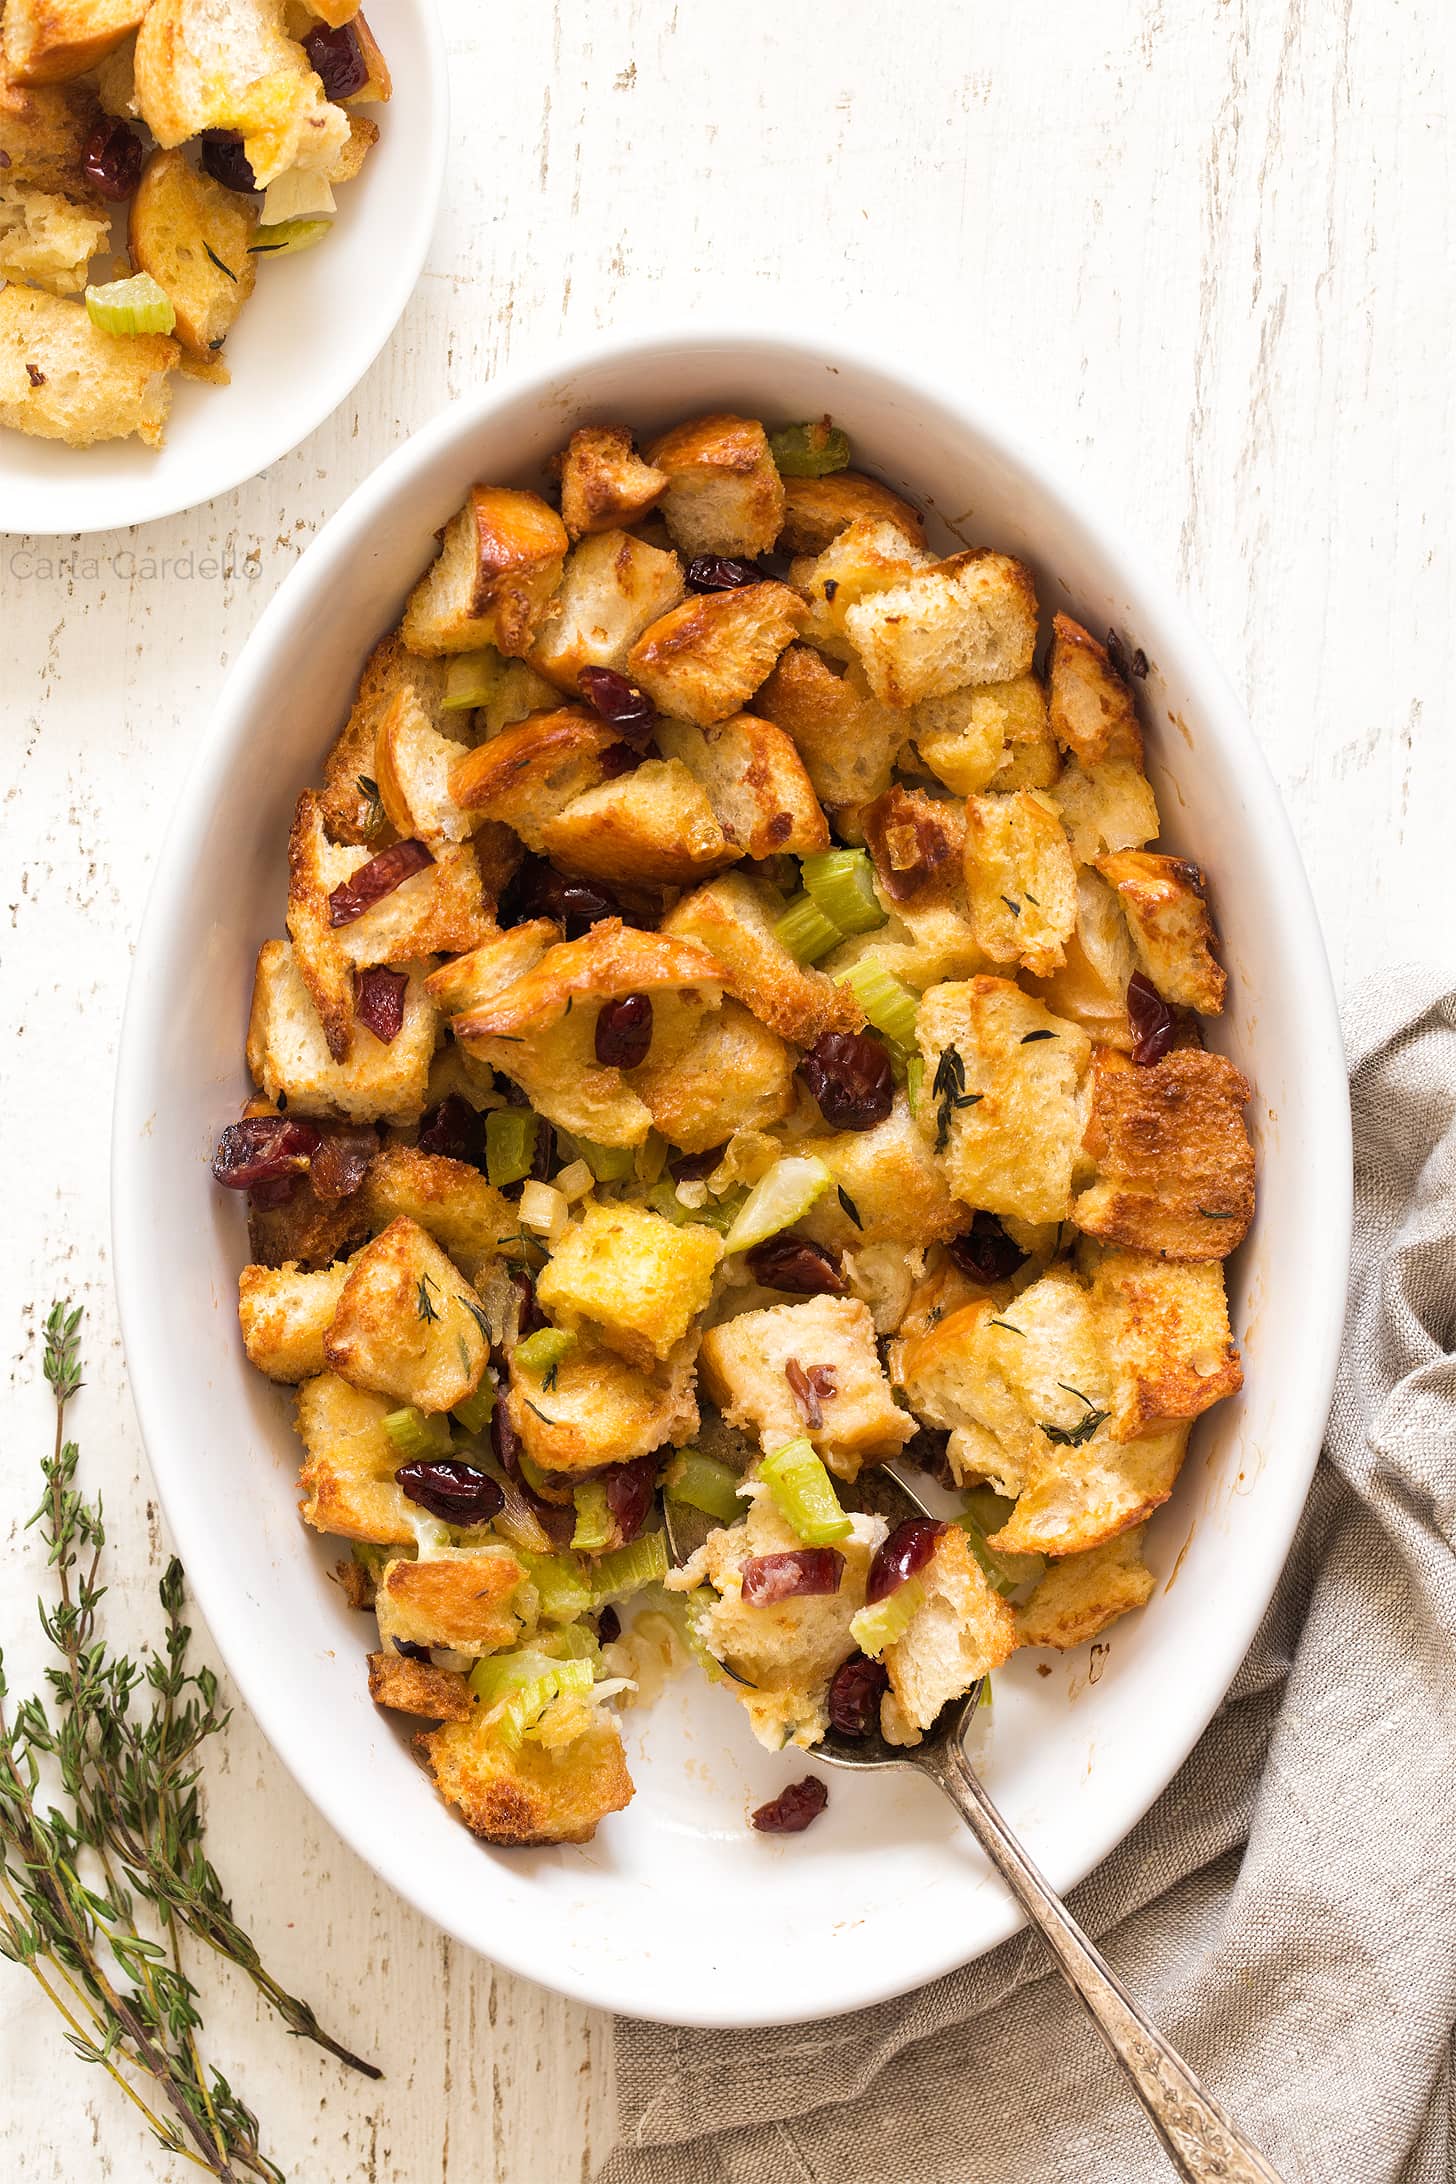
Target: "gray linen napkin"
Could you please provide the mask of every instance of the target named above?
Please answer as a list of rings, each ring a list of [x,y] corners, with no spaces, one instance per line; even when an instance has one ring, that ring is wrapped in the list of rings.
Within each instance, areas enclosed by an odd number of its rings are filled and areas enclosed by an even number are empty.
[[[1410,971],[1366,985],[1346,1016],[1356,1150],[1356,1221],[1347,1341],[1324,1455],[1278,1594],[1221,1710],[1172,1785],[1126,1842],[1071,1897],[1076,1913],[1160,2025],[1293,2184],[1451,2184],[1456,2174],[1456,1259],[1456,995]],[[597,2184],[1161,2184],[1171,2172],[1132,2097],[1033,1935],[1020,1934],[980,1961],[912,1995],[830,2022],[749,2033],[682,2030],[623,2019],[616,2028],[620,2142]]]

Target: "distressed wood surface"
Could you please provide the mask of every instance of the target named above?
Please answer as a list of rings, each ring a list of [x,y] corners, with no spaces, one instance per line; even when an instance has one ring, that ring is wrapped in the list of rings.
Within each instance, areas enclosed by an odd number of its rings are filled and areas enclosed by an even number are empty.
[[[1341,987],[1385,962],[1450,951],[1456,872],[1447,837],[1456,784],[1452,733],[1453,267],[1449,0],[1111,0],[997,8],[931,0],[908,13],[873,1],[737,0],[730,10],[658,0],[545,0],[513,10],[442,0],[453,50],[454,142],[446,205],[424,279],[393,343],[354,397],[305,447],[244,490],[175,521],[79,544],[0,538],[0,1026],[5,1176],[0,1338],[11,1385],[0,1457],[0,1630],[24,1688],[40,1559],[22,1525],[48,1420],[34,1341],[37,1318],[59,1290],[88,1304],[89,1387],[77,1414],[88,1480],[107,1495],[117,1624],[145,1617],[166,1543],[125,1386],[111,1293],[107,1202],[109,1087],[131,951],[159,839],[222,677],[271,592],[328,514],[406,434],[510,358],[650,314],[761,322],[785,311],[937,360],[1062,450],[1174,575],[1247,705],[1295,819]],[[292,2177],[338,2184],[558,2184],[587,2175],[610,2137],[609,2022],[466,1955],[391,1896],[322,1827],[245,1716],[237,1717],[210,1786],[220,1863],[268,1959],[388,2075],[371,2089],[276,2032],[225,1982],[211,2011],[214,2053],[262,2114],[269,2147]],[[83,2072],[21,1974],[0,1967],[0,2174],[25,2178],[150,2180],[178,2174],[101,2077]]]

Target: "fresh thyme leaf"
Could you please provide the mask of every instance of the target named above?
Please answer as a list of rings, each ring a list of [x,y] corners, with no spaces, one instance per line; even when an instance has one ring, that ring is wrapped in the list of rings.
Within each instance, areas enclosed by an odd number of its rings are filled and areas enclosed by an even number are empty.
[[[1041,906],[1038,899],[1028,890],[1025,895],[1025,901],[1040,909]]]
[[[986,1324],[1000,1327],[1019,1336],[1024,1336],[1025,1331],[1011,1323],[1000,1318],[991,1317]]]
[[[1053,1445],[1076,1448],[1091,1440],[1110,1415],[1107,1411],[1089,1407],[1087,1413],[1073,1428],[1065,1429],[1050,1423],[1040,1422],[1039,1429]]]
[[[429,1293],[436,1286],[431,1276],[427,1274],[421,1277],[417,1285],[417,1317],[428,1324],[439,1320],[440,1314]]]
[[[163,1639],[137,1662],[110,1652],[100,1627],[102,1511],[78,1490],[78,1446],[64,1435],[67,1406],[82,1385],[78,1309],[56,1304],[45,1323],[43,1372],[55,1401],[55,1444],[42,1464],[44,1494],[35,1515],[59,1597],[41,1604],[41,1627],[60,1664],[45,1672],[53,1705],[33,1696],[6,1718],[0,1667],[0,1954],[26,1969],[60,2012],[77,2056],[101,2066],[140,2112],[162,2146],[227,2184],[283,2184],[282,2170],[260,2149],[258,2121],[220,2072],[205,2067],[198,2045],[203,2026],[198,1988],[184,1967],[183,1942],[199,1944],[239,1968],[286,2027],[372,2078],[380,2073],[326,2035],[308,2004],[287,1993],[265,1968],[206,1854],[200,1783],[203,1750],[229,1719],[211,1670],[188,1668],[182,1568],[174,1557],[160,1581]]]
[[[455,1302],[473,1318],[488,1347],[491,1341],[490,1328],[482,1308],[457,1294]],[[501,1242],[520,1241],[519,1235],[513,1238],[504,1238]]]
[[[1057,1387],[1072,1395],[1083,1404],[1087,1410],[1091,1411],[1094,1407],[1091,1401],[1083,1392],[1069,1384],[1059,1382]]]
[[[381,794],[376,779],[362,772],[356,778],[356,786],[365,800],[368,807],[364,823],[367,831],[372,834],[382,823],[384,817]]]
[[[528,1398],[524,1398],[526,1405],[542,1422],[552,1425],[558,1422],[553,1419]]]
[[[1020,1044],[1035,1043],[1056,1038],[1057,1034],[1048,1029],[1037,1029],[1023,1036]]]
[[[1200,1206],[1196,1209],[1201,1217],[1212,1220],[1228,1220],[1236,1217],[1232,1211],[1221,1211]]]
[[[212,249],[210,245],[203,243],[206,254],[217,269],[221,272],[236,286],[238,277]]]
[[[846,1215],[857,1229],[862,1230],[863,1223],[855,1202],[841,1184],[837,1189],[838,1201]]]
[[[935,1151],[942,1154],[946,1149],[952,1112],[970,1107],[978,1103],[984,1095],[966,1092],[964,1061],[954,1045],[949,1045],[941,1054],[932,1084],[932,1094],[938,1099]]]
[[[557,1385],[559,1370],[558,1362],[553,1362],[546,1370],[541,1383],[543,1392],[554,1392]]]
[[[1003,894],[1000,898],[1013,916],[1019,917],[1021,913],[1021,905],[1019,901]]]

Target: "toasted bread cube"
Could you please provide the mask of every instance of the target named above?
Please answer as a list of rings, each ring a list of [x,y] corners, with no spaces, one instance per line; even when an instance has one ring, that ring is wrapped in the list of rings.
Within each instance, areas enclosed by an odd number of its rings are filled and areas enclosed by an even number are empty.
[[[503,1244],[520,1236],[519,1208],[467,1163],[395,1144],[382,1149],[372,1162],[359,1194],[365,1218],[376,1233],[403,1215],[422,1227],[474,1283],[479,1270],[500,1254]]]
[[[1142,970],[1168,1002],[1207,1014],[1221,1012],[1227,979],[1213,952],[1216,936],[1207,903],[1207,884],[1202,870],[1190,860],[1131,850],[1098,859],[1097,871],[1117,891]]]
[[[473,1060],[512,1080],[536,1112],[557,1126],[607,1146],[643,1145],[653,1124],[650,1112],[622,1071],[597,1063],[594,1042],[597,1008],[581,1008],[565,1018],[525,1033],[508,1033],[498,1036],[457,1031],[456,1037]]]
[[[257,261],[250,247],[259,215],[251,200],[223,186],[189,162],[182,150],[155,151],[149,160],[131,204],[128,229],[129,253],[136,269],[150,274],[168,294],[176,312],[176,338],[191,355],[206,359],[217,354],[254,287]]]
[[[751,1311],[704,1331],[700,1355],[703,1384],[729,1424],[757,1434],[766,1455],[801,1436],[808,1438],[829,1468],[852,1480],[862,1466],[894,1455],[915,1432],[915,1421],[896,1405],[876,1348],[874,1323],[868,1308],[857,1299],[817,1296],[801,1302]],[[821,1423],[807,1419],[785,1373],[792,1360],[806,1372],[823,1367],[834,1386],[820,1397]]]
[[[882,899],[901,909],[910,904],[964,903],[965,818],[961,805],[895,784],[860,814],[865,839]]]
[[[258,1194],[251,1195],[248,1211],[249,1251],[253,1264],[275,1271],[292,1263],[309,1274],[329,1268],[368,1240],[370,1230],[356,1190],[342,1197],[334,1195],[334,1185],[348,1181],[334,1166],[331,1152],[324,1150],[298,1179],[290,1195],[280,1203],[269,1203]],[[318,1124],[326,1144],[336,1134],[369,1150],[357,1133],[362,1126]]]
[[[416,1739],[441,1796],[459,1811],[474,1834],[502,1847],[591,1842],[600,1820],[628,1805],[634,1792],[615,1719],[599,1713],[596,1724],[566,1746],[549,1749],[537,1739],[525,1738],[515,1752],[508,1751],[483,1720],[447,1724]]]
[[[430,1663],[400,1654],[391,1648],[368,1655],[369,1692],[376,1705],[437,1721],[470,1719],[476,1707],[467,1680],[459,1671],[435,1667]]]
[[[562,939],[562,928],[549,919],[533,919],[495,934],[476,948],[441,965],[427,980],[427,992],[444,1015],[453,1018],[489,1002],[535,966],[552,944]]]
[[[703,788],[728,842],[751,858],[759,859],[783,853],[804,856],[829,849],[829,827],[793,741],[782,729],[747,712],[703,729],[683,721],[660,721],[655,740],[665,757],[681,760]]]
[[[920,568],[901,582],[850,605],[844,615],[845,630],[860,659],[872,689],[883,703],[902,709],[972,684],[1005,682],[1030,671],[1036,639],[1037,600],[1030,572],[1011,557],[980,549]]]
[[[1069,1651],[1097,1637],[1120,1616],[1145,1604],[1155,1588],[1155,1579],[1142,1558],[1147,1526],[1140,1523],[1101,1546],[1054,1561],[1016,1615],[1021,1644]]]
[[[797,1226],[807,1235],[835,1249],[858,1249],[877,1244],[897,1244],[910,1253],[957,1234],[969,1226],[970,1213],[948,1190],[942,1168],[911,1115],[905,1094],[897,1091],[889,1117],[865,1131],[828,1131],[807,1138],[795,1149],[823,1160],[835,1182]]]
[[[888,1742],[916,1744],[949,1702],[964,1695],[1009,1657],[1018,1641],[1015,1613],[990,1587],[972,1553],[964,1531],[952,1525],[942,1533],[932,1557],[919,1574],[926,1595],[900,1639],[886,1648],[883,1656],[890,1687],[882,1706],[882,1726]]]
[[[933,888],[897,906],[886,925],[870,934],[853,936],[823,960],[823,971],[835,979],[854,964],[868,958],[918,993],[935,984],[976,976],[990,966],[977,941],[956,864],[953,893],[942,896]],[[959,835],[961,824],[958,812],[954,817]]]
[[[325,1371],[299,1385],[296,1401],[296,1428],[304,1444],[305,1460],[299,1473],[300,1511],[305,1522],[319,1531],[383,1545],[409,1545],[416,1539],[411,1506],[395,1480],[402,1456],[384,1428],[384,1418],[396,1407],[388,1398],[357,1389],[331,1372]]]
[[[534,1031],[564,1018],[576,1006],[593,1015],[603,1002],[639,992],[665,996],[677,990],[716,1008],[722,983],[722,969],[707,948],[663,930],[655,933],[627,926],[615,918],[599,920],[577,940],[561,941],[530,958],[528,967],[453,1025],[458,1038],[506,1036]],[[528,930],[533,941],[550,921],[536,921]],[[502,964],[512,953],[496,944]]]
[[[706,726],[740,712],[767,677],[780,653],[791,642],[804,618],[804,603],[785,585],[768,582],[692,596],[653,622],[628,652],[626,671],[664,714]]]
[[[379,729],[400,696],[407,696],[430,727],[450,737],[462,716],[441,713],[448,669],[445,661],[422,658],[406,651],[397,632],[392,632],[377,644],[367,660],[349,715],[325,762],[319,805],[327,832],[337,842],[365,844],[382,836],[385,816],[374,772]]]
[[[259,1370],[279,1382],[296,1383],[325,1372],[324,1342],[348,1274],[348,1266],[341,1263],[316,1271],[301,1271],[295,1263],[276,1268],[248,1264],[239,1276],[239,1317],[248,1360]]]
[[[633,1088],[650,1113],[653,1125],[671,1146],[688,1153],[704,1152],[723,1144],[739,1130],[765,1130],[792,1111],[794,1058],[781,1039],[738,1003],[726,998],[720,1009],[702,1014],[697,1034],[686,1048],[656,1060],[652,1054],[633,1074]]]
[[[1049,792],[1060,810],[1076,862],[1091,865],[1107,853],[1140,847],[1157,837],[1160,821],[1154,793],[1137,759],[1114,756],[1088,772],[1071,761],[1058,774]]]
[[[105,210],[82,163],[90,139],[102,116],[93,87],[77,83],[40,87],[22,87],[0,69],[0,168],[7,184],[64,196],[100,214]]]
[[[1127,987],[1137,967],[1137,958],[1116,893],[1092,870],[1077,866],[1076,921],[1065,945],[1064,961],[1033,988],[1050,1009],[1078,1025],[1095,1044],[1129,1052],[1134,1042],[1127,1010]]]
[[[586,426],[574,431],[561,460],[561,512],[568,534],[574,540],[631,526],[657,506],[669,483],[666,473],[643,461],[635,454],[631,433],[620,426]]]
[[[1106,650],[1083,628],[1061,612],[1053,616],[1053,636],[1048,665],[1048,707],[1050,724],[1058,742],[1086,771],[1096,768],[1109,758],[1127,759],[1141,765],[1143,752],[1131,690],[1113,666]]]
[[[265,942],[257,961],[247,1043],[248,1066],[256,1084],[272,1101],[284,1096],[292,1110],[308,1116],[342,1116],[353,1121],[383,1120],[402,1124],[417,1120],[425,1105],[430,1065],[436,1044],[438,1017],[423,987],[428,965],[409,965],[403,1027],[392,1043],[384,1044],[363,1026],[357,1027],[348,1059],[339,1063],[330,1055],[319,1018],[290,946],[282,941]]]
[[[1091,1055],[1086,1035],[1007,980],[983,976],[933,987],[921,1002],[916,1033],[926,1067],[917,1120],[943,1152],[949,1186],[968,1206],[1031,1221],[1061,1221],[1068,1213],[1082,1130],[1079,1098]]]
[[[529,1373],[511,1356],[510,1386],[503,1399],[528,1456],[546,1473],[561,1475],[568,1489],[572,1476],[633,1460],[671,1444],[678,1447],[690,1441],[700,1422],[693,1384],[693,1341],[686,1342],[651,1373],[626,1361],[616,1350],[583,1334],[554,1370],[549,1390],[542,1375]]]
[[[512,828],[532,850],[543,850],[547,825],[578,798],[607,778],[602,754],[619,739],[615,730],[583,707],[561,707],[527,715],[455,760],[447,782],[454,803],[471,816],[483,815]]]
[[[710,1300],[714,1273],[723,1254],[722,1240],[712,1228],[693,1222],[679,1227],[661,1215],[630,1204],[591,1204],[556,1244],[537,1281],[537,1302],[562,1326],[574,1329],[591,1322],[590,1332],[633,1363],[649,1371],[675,1350]]]
[[[483,742],[500,734],[503,729],[524,720],[532,714],[558,709],[561,695],[554,684],[549,683],[522,659],[502,660],[484,705],[476,712],[477,741]]]
[[[493,1543],[485,1547],[388,1562],[377,1587],[375,1605],[381,1639],[388,1648],[397,1639],[410,1644],[446,1647],[475,1657],[512,1645],[520,1624],[512,1602],[526,1572],[507,1547]]]
[[[377,124],[359,114],[349,113],[349,132],[327,174],[330,186],[339,187],[357,179],[369,154],[378,143],[380,132]]]
[[[73,294],[86,287],[92,255],[106,246],[111,225],[105,209],[79,205],[64,197],[0,179],[0,278],[34,284],[55,294]]]
[[[1113,1437],[1129,1441],[1151,1428],[1195,1417],[1242,1387],[1242,1370],[1229,1323],[1223,1269],[1219,1261],[1178,1264],[1149,1253],[1113,1249],[1099,1255],[1092,1274],[1092,1298],[1103,1314],[1104,1334],[1113,1368]]]
[[[1028,673],[1004,682],[975,685],[924,700],[912,710],[908,730],[924,765],[957,794],[968,796],[993,788],[1046,786],[1055,777],[1059,762],[1047,723],[1045,698],[1035,676]],[[1039,750],[1046,752],[1045,782],[1005,783],[1000,776],[1019,753]]]
[[[481,1322],[480,1298],[420,1224],[400,1215],[354,1257],[323,1347],[327,1367],[352,1384],[430,1413],[449,1411],[475,1391],[488,1361],[489,1346]]]
[[[929,559],[918,532],[909,532],[897,521],[869,515],[855,520],[814,557],[802,557],[791,562],[790,579],[806,601],[807,613],[803,628],[805,642],[829,655],[852,663],[858,657],[846,631],[846,614],[852,605],[902,582]]]
[[[697,942],[717,959],[727,989],[780,1037],[808,1047],[827,1029],[860,1029],[865,1018],[849,991],[835,987],[821,972],[800,967],[773,930],[782,905],[766,889],[738,873],[731,872],[685,896],[662,921],[661,933]]]
[[[792,1597],[769,1605],[744,1604],[742,1594],[744,1564],[759,1557],[793,1551],[803,1545],[765,1491],[756,1491],[741,1522],[712,1531],[699,1551],[667,1580],[669,1589],[689,1593],[704,1585],[712,1588],[697,1627],[708,1650],[734,1672],[724,1687],[746,1707],[755,1737],[770,1750],[815,1745],[826,1733],[828,1688],[837,1668],[856,1650],[849,1623],[864,1603],[869,1564],[888,1527],[882,1517],[856,1512],[850,1534],[836,1545],[844,1561],[835,1593]]]
[[[401,626],[402,640],[410,650],[431,655],[476,650],[490,643],[507,656],[524,656],[543,623],[559,582],[569,542],[559,516],[536,494],[503,487],[476,485],[464,507],[445,529],[440,556],[411,594]]]
[[[289,167],[328,172],[348,135],[348,116],[329,102],[303,48],[285,34],[283,0],[151,0],[137,34],[134,62],[136,100],[141,115],[163,149],[177,146],[210,128],[230,129],[242,134],[244,153],[261,189]]]
[[[437,730],[407,688],[399,691],[379,725],[372,759],[374,780],[385,817],[402,839],[420,839],[433,848],[466,840],[475,826],[483,823],[477,815],[462,810],[449,791],[450,774],[461,755],[461,745]]]
[[[666,476],[668,482],[660,506],[675,544],[685,555],[713,554],[750,557],[771,551],[783,526],[785,494],[761,422],[725,414],[715,414],[680,423],[646,450],[648,463]]]
[[[784,479],[785,517],[777,544],[779,552],[799,556],[819,555],[854,522],[890,523],[918,546],[924,546],[924,524],[918,509],[884,485],[851,469],[816,477]]]
[[[985,690],[1026,693],[1025,699],[1007,707],[1004,717],[1006,741],[1002,759],[986,787],[999,794],[1021,789],[1052,789],[1062,772],[1062,757],[1046,717],[1045,697],[1039,684],[1035,684],[1035,703],[1027,686],[1033,678],[1016,678],[1009,684],[985,686]]]
[[[79,448],[135,434],[149,447],[160,446],[170,401],[169,377],[182,352],[169,335],[109,335],[93,325],[83,304],[12,284],[0,289],[0,425]]]
[[[1065,945],[1076,927],[1077,875],[1063,826],[1055,806],[1041,792],[1020,791],[1004,796],[972,796],[966,803],[965,879],[972,922],[978,946],[993,962],[1018,963],[1034,976],[1046,976],[1065,963]]]
[[[893,767],[905,741],[905,716],[881,705],[871,694],[857,665],[840,672],[817,650],[797,642],[785,650],[755,698],[755,711],[787,733],[794,742],[819,801],[837,816],[873,801],[890,787]]]
[[[541,828],[542,847],[553,863],[570,874],[642,889],[689,886],[706,873],[718,870],[741,854],[724,833],[704,789],[678,758],[652,759],[581,794]]]
[[[663,552],[621,530],[604,531],[581,542],[567,555],[561,582],[529,654],[530,665],[559,688],[576,697],[582,668],[596,666],[624,672],[629,650],[650,626],[684,597],[684,581],[676,554]]]
[[[1242,1112],[1253,1090],[1240,1071],[1223,1056],[1192,1048],[1173,1051],[1152,1067],[1135,1068],[1114,1052],[1097,1056],[1085,1145],[1097,1169],[1096,1181],[1077,1198],[1070,1212],[1079,1227],[1102,1240],[1184,1261],[1219,1260],[1236,1249],[1248,1230],[1254,1207],[1254,1157]]]
[[[54,84],[78,77],[97,66],[142,23],[148,0],[7,0],[3,23],[4,72],[17,84]]]
[[[1141,1523],[1170,1497],[1186,1452],[1189,1428],[1186,1422],[1150,1433],[1129,1442],[1118,1442],[1102,1429],[1087,1443],[1074,1447],[1047,1444],[1032,1477],[1006,1524],[990,1538],[991,1546],[1008,1553],[1039,1553],[1054,1557],[1077,1554],[1099,1547]]]

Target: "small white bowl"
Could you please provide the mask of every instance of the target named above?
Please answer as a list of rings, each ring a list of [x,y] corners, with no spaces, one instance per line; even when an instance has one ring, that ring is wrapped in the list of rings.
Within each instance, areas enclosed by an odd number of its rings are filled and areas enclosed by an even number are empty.
[[[849,2011],[937,1976],[1011,1934],[1018,1914],[934,1788],[911,1776],[832,1780],[830,1808],[809,1835],[783,1843],[749,1833],[747,1810],[813,1766],[801,1753],[762,1753],[732,1699],[685,1674],[657,1706],[625,1718],[638,1797],[585,1848],[503,1854],[479,1845],[437,1799],[364,1684],[371,1627],[326,1579],[339,1550],[307,1534],[295,1514],[296,1445],[285,1399],[245,1365],[234,1316],[235,1280],[246,1255],[241,1209],[207,1174],[213,1142],[245,1092],[242,1051],[254,950],[283,927],[287,820],[345,713],[365,651],[389,626],[472,480],[532,482],[578,420],[620,418],[644,428],[717,407],[784,421],[833,411],[863,462],[967,539],[1010,549],[1035,565],[1046,610],[1064,604],[1099,632],[1112,624],[1152,662],[1141,700],[1169,841],[1210,868],[1230,979],[1230,1012],[1209,1031],[1253,1078],[1261,1173],[1260,1216],[1231,1271],[1247,1390],[1200,1425],[1175,1496],[1150,1531],[1158,1592],[1090,1655],[1017,1657],[999,1677],[983,1765],[991,1787],[1051,1880],[1065,1891],[1111,1850],[1169,1781],[1222,1698],[1270,1598],[1305,1497],[1326,1418],[1344,1306],[1352,1171],[1344,1068],[1326,961],[1301,866],[1275,791],[1232,696],[1166,583],[1147,574],[1063,479],[957,391],[825,339],[697,333],[614,340],[504,379],[420,432],[355,493],[290,573],[232,672],[165,848],[136,959],[116,1093],[114,1222],[119,1293],[134,1396],[172,1529],[199,1605],[242,1693],[301,1786],[375,1870],[442,1928],[513,1969],[589,2002],[671,2022],[755,2024]]]
[[[176,374],[164,445],[152,451],[133,438],[79,450],[0,428],[0,534],[90,534],[163,518],[213,499],[258,475],[324,423],[363,378],[397,324],[420,276],[438,213],[449,141],[448,71],[444,42],[433,0],[370,0],[370,19],[391,70],[394,94],[387,104],[366,109],[381,133],[358,178],[338,190],[338,213],[331,233],[314,248],[261,263],[255,289],[226,346],[231,385],[211,387]],[[126,206],[120,207],[115,233],[124,238]]]

